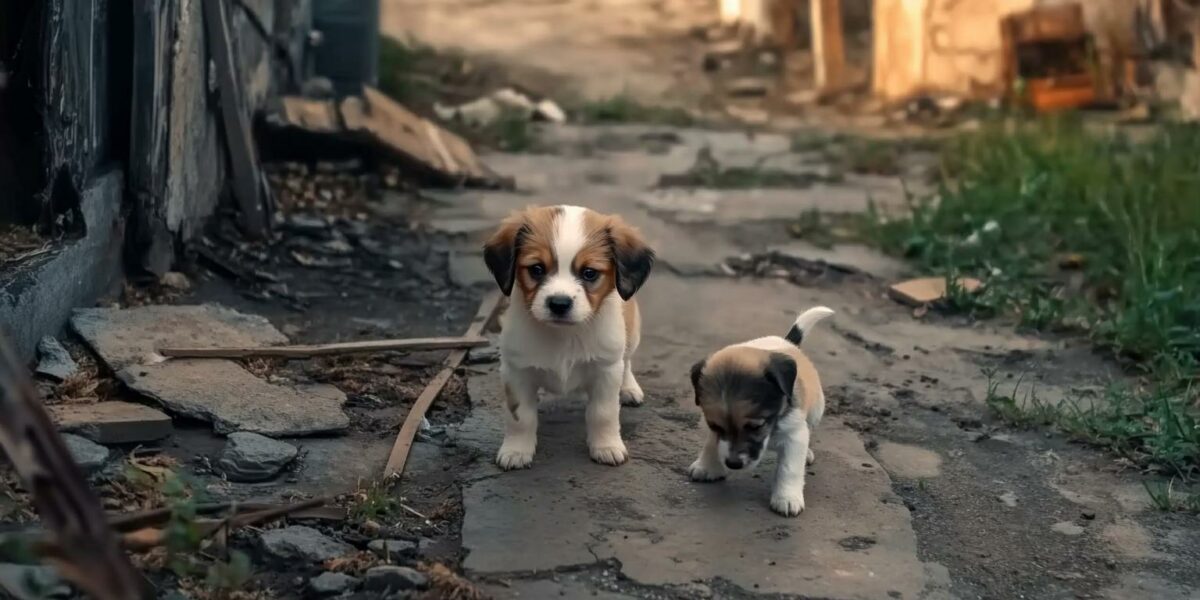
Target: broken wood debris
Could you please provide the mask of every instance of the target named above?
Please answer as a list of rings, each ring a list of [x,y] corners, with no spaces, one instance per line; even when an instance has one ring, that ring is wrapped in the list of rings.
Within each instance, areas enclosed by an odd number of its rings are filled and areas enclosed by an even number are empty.
[[[458,136],[413,113],[378,90],[366,86],[362,95],[347,97],[340,101],[289,96],[282,99],[280,108],[267,116],[265,121],[277,138],[274,148],[286,155],[296,147],[335,149],[350,154],[350,150],[361,152],[366,148],[393,160],[433,184],[452,186],[464,185],[490,188],[511,187],[511,182],[502,179],[479,160],[467,142]]]
[[[429,407],[438,396],[456,370],[467,356],[468,349],[459,349],[451,352],[444,362],[444,367],[426,387],[414,403],[405,419],[388,459],[384,474],[388,478],[403,476],[409,453]],[[483,333],[496,316],[504,298],[497,291],[483,300],[464,337],[478,337]]]
[[[132,600],[149,596],[143,581],[119,547],[107,524],[99,502],[45,410],[23,362],[16,357],[4,336],[0,335],[0,415],[0,448],[12,463],[25,489],[30,491],[35,508],[50,535],[46,543],[35,546],[43,558],[69,580],[90,596],[102,600]]]
[[[270,232],[270,191],[266,187],[258,159],[238,70],[227,7],[225,0],[204,1],[204,22],[210,59],[215,66],[222,117],[223,130],[230,170],[232,174],[232,191],[240,207],[239,222],[246,236],[261,240]]]
[[[201,541],[223,532],[227,533],[240,528],[261,525],[305,511],[323,506],[330,500],[326,498],[317,498],[291,505],[273,506],[252,511],[240,511],[235,508],[230,516],[220,519],[199,519],[195,521],[196,533]],[[167,542],[167,529],[165,524],[161,527],[149,525],[123,533],[121,537],[123,547],[129,551],[144,552],[163,545]]]
[[[942,277],[930,277],[907,280],[890,286],[889,294],[893,299],[911,306],[923,306],[946,298],[948,292],[947,279]],[[975,293],[983,287],[982,281],[968,277],[960,277],[954,282],[957,287],[968,293]]]
[[[466,349],[486,346],[489,342],[486,338],[478,336],[390,339],[310,345],[271,346],[266,347],[162,348],[157,352],[167,358],[247,358],[254,357],[293,358],[297,359],[321,356],[393,351],[421,351],[451,349]]]

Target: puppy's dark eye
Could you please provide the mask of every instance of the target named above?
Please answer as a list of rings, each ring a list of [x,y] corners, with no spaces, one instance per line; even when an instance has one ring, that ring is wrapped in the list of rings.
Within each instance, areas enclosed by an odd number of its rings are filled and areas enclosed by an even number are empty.
[[[590,268],[583,268],[580,272],[580,278],[587,282],[594,282],[599,278],[600,274],[597,270]]]
[[[545,267],[541,264],[536,264],[528,267],[528,271],[531,277],[535,280],[539,280],[545,276],[546,272]]]
[[[708,427],[715,433],[719,436],[723,436],[725,432],[723,428],[719,426],[712,423],[708,423]]]
[[[766,423],[746,423],[743,428],[745,431],[752,432],[760,430]]]

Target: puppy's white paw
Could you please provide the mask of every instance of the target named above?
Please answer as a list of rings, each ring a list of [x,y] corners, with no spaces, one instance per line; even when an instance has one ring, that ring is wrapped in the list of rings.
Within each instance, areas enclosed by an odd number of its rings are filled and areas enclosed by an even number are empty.
[[[688,470],[691,480],[698,482],[711,482],[725,479],[727,475],[727,471],[723,465],[708,465],[698,459],[692,463]]]
[[[637,386],[620,390],[620,404],[627,406],[639,406],[643,404],[645,400],[644,393],[640,386]]]
[[[502,469],[507,471],[512,470],[528,468],[531,464],[535,453],[533,447],[518,443],[514,443],[504,442],[497,455],[496,464]]]
[[[814,464],[815,460],[815,456],[811,448],[807,450],[806,465],[810,465]]]
[[[802,492],[798,493],[793,493],[775,492],[772,496],[770,505],[773,511],[785,517],[794,517],[800,514],[805,508],[805,500]]]
[[[620,440],[616,440],[615,444],[611,442],[589,446],[589,453],[592,460],[598,463],[606,465],[615,466],[620,465],[627,461],[628,457],[628,452],[624,443]]]

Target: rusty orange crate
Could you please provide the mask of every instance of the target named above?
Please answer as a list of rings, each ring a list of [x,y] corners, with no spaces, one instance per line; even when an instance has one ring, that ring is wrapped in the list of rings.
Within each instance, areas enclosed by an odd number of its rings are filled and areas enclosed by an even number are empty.
[[[1084,107],[1094,103],[1098,99],[1093,79],[1090,75],[1076,75],[1072,76],[1038,79],[1032,79],[1027,82],[1027,97],[1032,106],[1040,112],[1050,112]]]

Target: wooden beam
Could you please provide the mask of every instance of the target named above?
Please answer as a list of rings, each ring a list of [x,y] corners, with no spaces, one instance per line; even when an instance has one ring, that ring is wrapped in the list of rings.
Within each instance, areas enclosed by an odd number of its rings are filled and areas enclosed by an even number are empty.
[[[223,129],[228,155],[228,163],[232,181],[232,190],[239,207],[239,224],[248,238],[261,239],[269,234],[268,193],[260,169],[248,113],[244,106],[242,88],[231,32],[226,0],[203,1],[205,30],[209,56],[216,68]]]
[[[402,426],[389,457],[384,474],[387,478],[398,478],[403,475],[408,457],[417,432],[427,411],[466,356],[467,350],[455,350],[446,358],[443,368],[422,392],[410,410]],[[495,292],[482,302],[464,337],[469,338],[481,335],[494,318],[504,297]]]
[[[841,0],[810,0],[812,43],[815,72],[815,87],[819,92],[840,87],[845,80],[846,63],[845,58],[843,22],[841,8]]]
[[[169,358],[221,358],[228,359],[258,357],[287,358],[299,359],[320,356],[392,351],[421,351],[451,349],[466,349],[488,345],[489,341],[485,338],[476,336],[427,338],[392,339],[308,345],[198,348],[160,348],[157,353]]]

